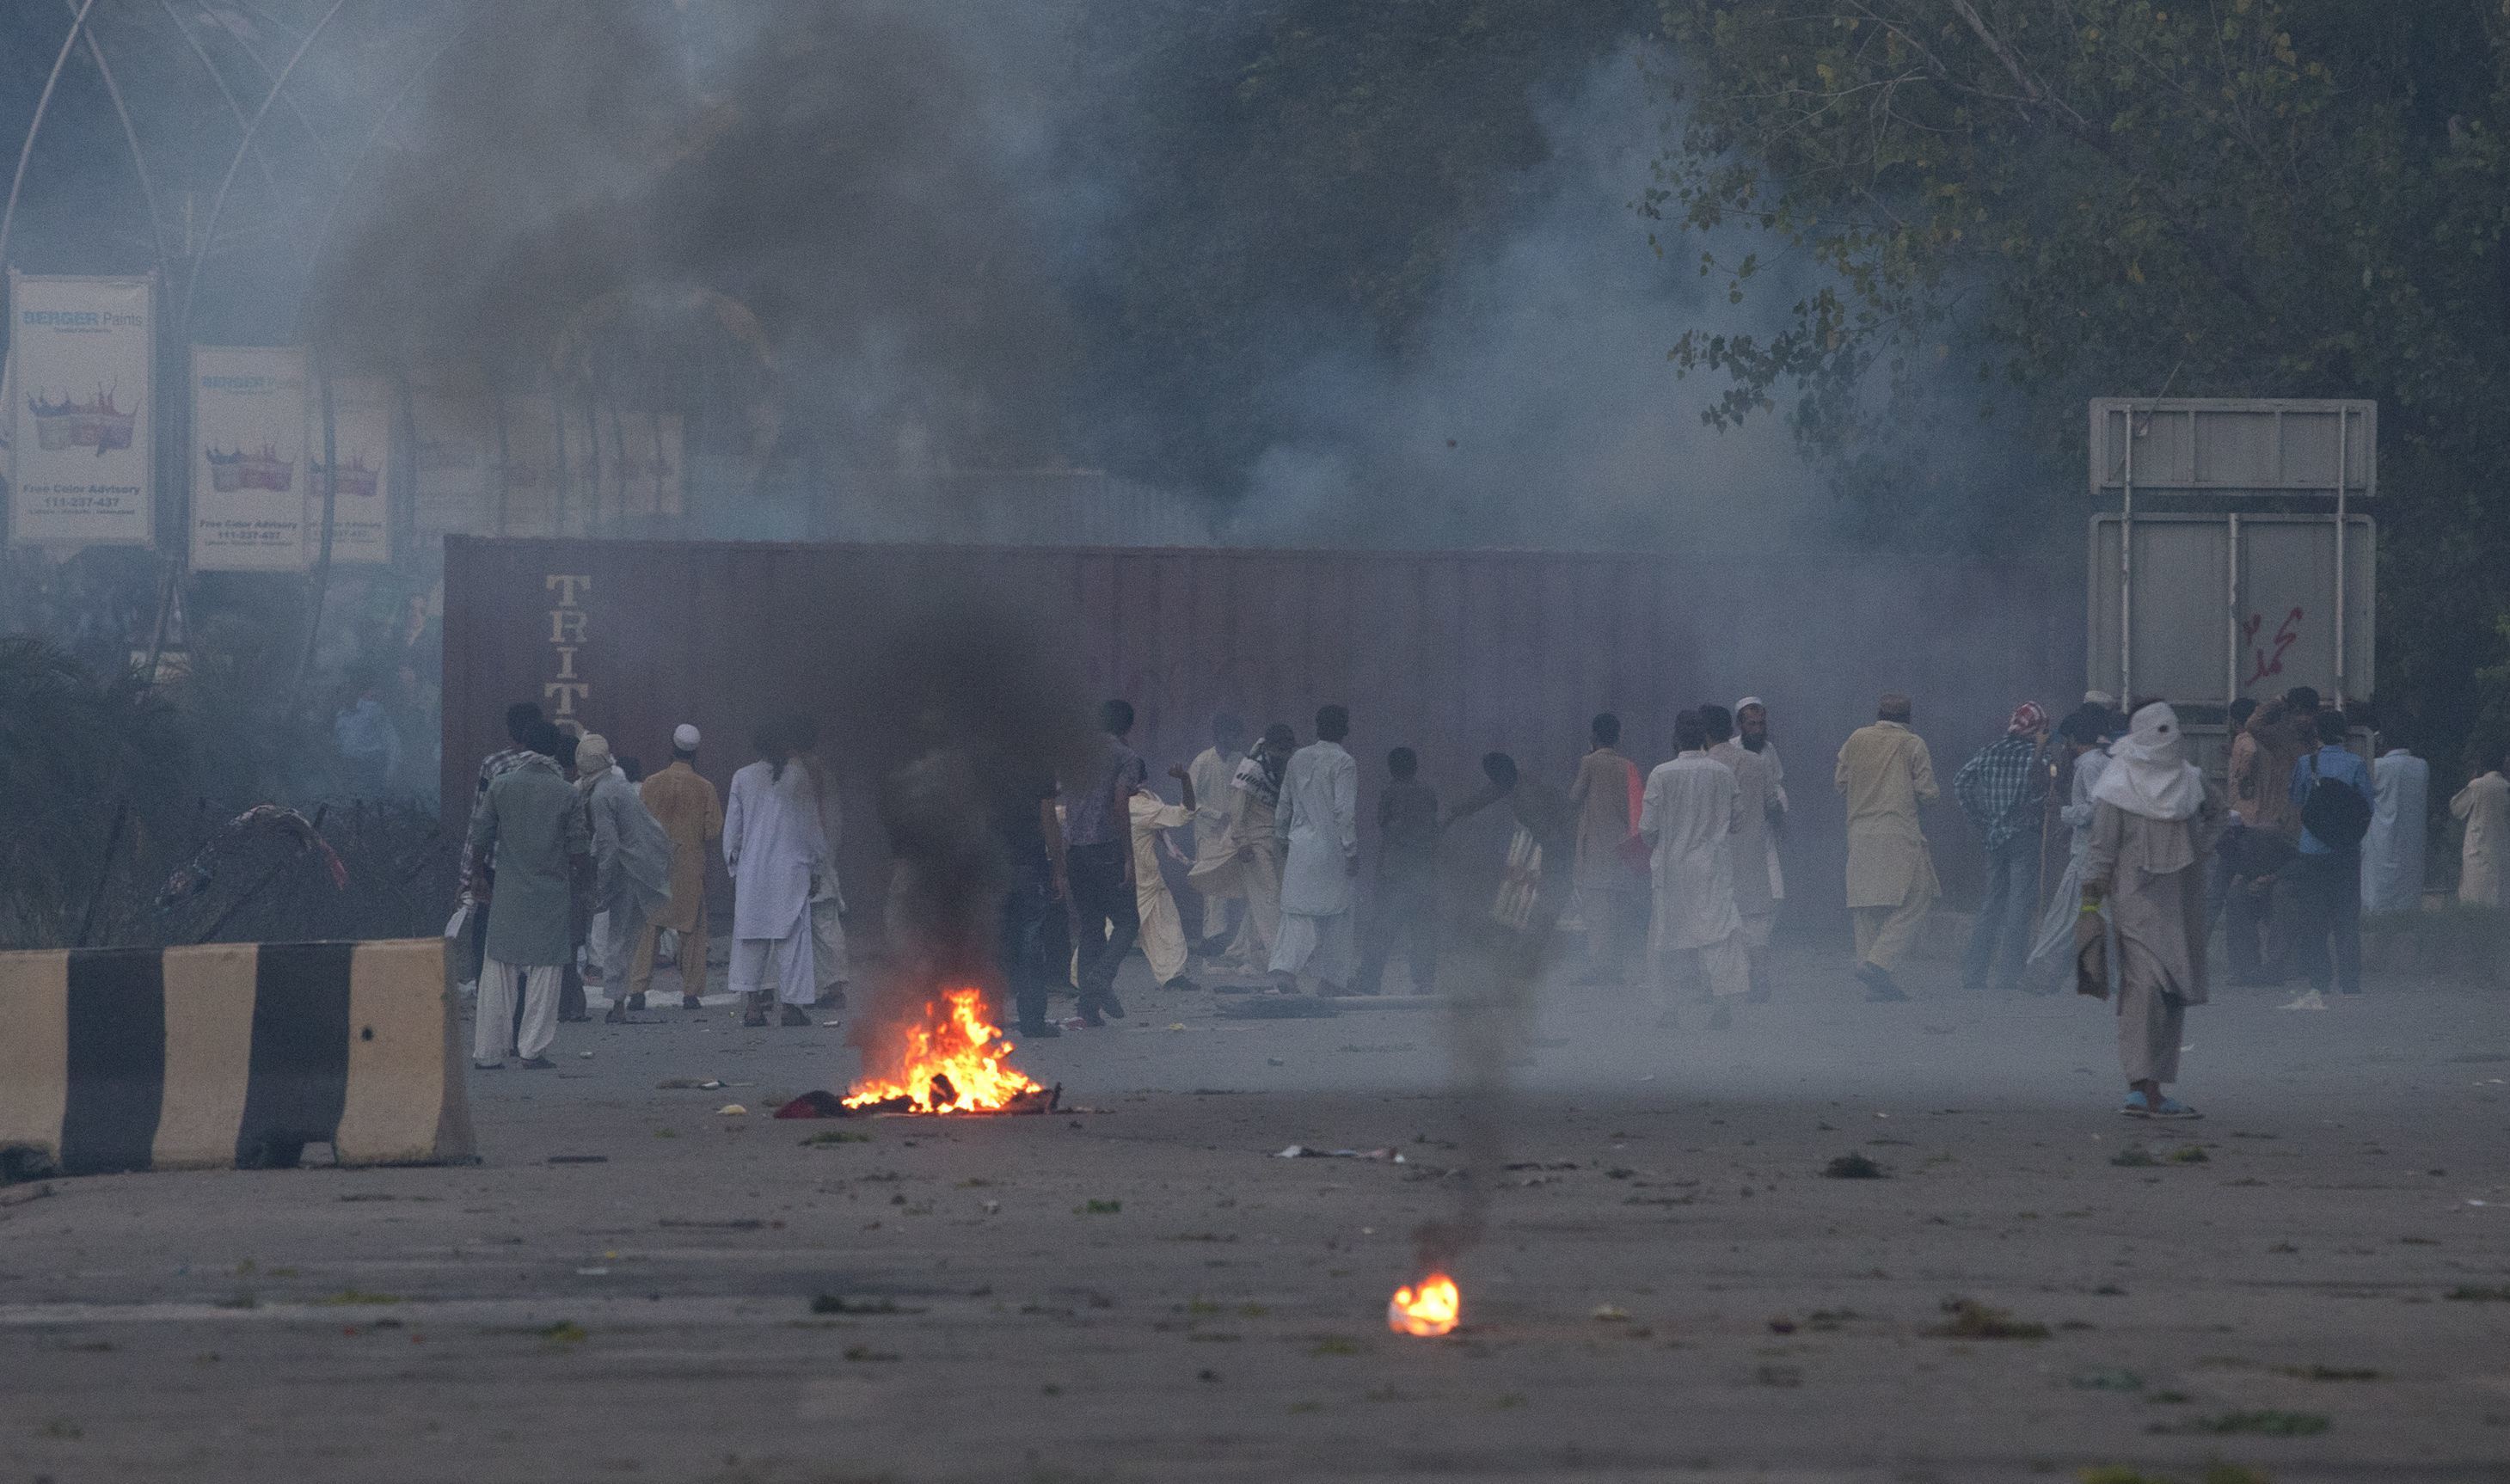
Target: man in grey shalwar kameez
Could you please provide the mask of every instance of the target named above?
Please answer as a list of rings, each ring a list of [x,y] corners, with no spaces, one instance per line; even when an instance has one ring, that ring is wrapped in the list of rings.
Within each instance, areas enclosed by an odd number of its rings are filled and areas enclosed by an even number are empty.
[[[637,790],[613,764],[607,740],[595,733],[579,740],[577,787],[587,800],[593,858],[595,920],[603,930],[594,951],[606,969],[611,1002],[605,1022],[628,1023],[628,969],[648,919],[669,899],[673,846],[668,833],[644,805]]]
[[[2119,1055],[2131,1092],[2119,1112],[2132,1117],[2195,1118],[2195,1111],[2162,1093],[2162,1085],[2176,1081],[2186,1007],[2207,1002],[2205,861],[2225,815],[2225,802],[2185,756],[2184,739],[2173,708],[2157,703],[2137,711],[2130,735],[2112,746],[2108,765],[2091,793],[2095,811],[2083,867],[2083,898],[2078,942],[2106,937],[2109,979],[2115,980]],[[2077,987],[2086,994],[2105,995],[2110,985],[2083,973]]]

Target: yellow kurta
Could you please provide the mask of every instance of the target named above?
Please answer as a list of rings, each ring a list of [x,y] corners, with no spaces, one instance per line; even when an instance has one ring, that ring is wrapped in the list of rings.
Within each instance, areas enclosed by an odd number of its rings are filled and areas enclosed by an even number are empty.
[[[1926,744],[1903,724],[1878,721],[1853,733],[1839,753],[1835,780],[1847,805],[1846,904],[1851,908],[1901,906],[1917,899],[1931,900],[1940,890],[1918,815],[1918,807],[1940,796]]]
[[[1179,912],[1160,865],[1159,843],[1163,832],[1189,824],[1195,817],[1180,805],[1165,804],[1147,790],[1134,793],[1130,801],[1131,832],[1139,923],[1138,941],[1158,981],[1164,983],[1182,973],[1189,960],[1189,947]]]
[[[717,789],[684,762],[676,760],[639,784],[639,796],[646,809],[661,822],[672,841],[669,901],[649,920],[653,925],[683,932],[701,928],[705,862],[723,828],[723,814]]]

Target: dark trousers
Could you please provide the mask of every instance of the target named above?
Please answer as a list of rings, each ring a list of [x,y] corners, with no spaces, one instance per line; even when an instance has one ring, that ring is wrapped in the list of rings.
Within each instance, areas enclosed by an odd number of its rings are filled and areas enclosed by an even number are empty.
[[[1987,851],[1987,886],[1963,960],[1963,984],[1971,990],[1985,990],[2000,957],[2010,965],[2004,983],[2019,982],[2030,946],[2038,894],[2039,839],[2035,830],[2025,830]]]
[[[1364,936],[1362,965],[1356,986],[1363,994],[1379,993],[1385,970],[1398,935],[1403,940],[1414,993],[1428,994],[1435,988],[1438,944],[1435,918],[1436,886],[1432,874],[1426,872],[1382,872],[1377,883],[1374,905]]]
[[[2294,883],[2294,909],[2291,950],[2313,989],[2324,991],[2333,986],[2347,994],[2358,994],[2361,986],[2360,890],[2360,856],[2358,851],[2341,851],[2319,855],[2300,854],[2288,873]]]
[[[1056,974],[1068,960],[1069,950],[1063,913],[1044,881],[1027,881],[1014,886],[1005,898],[999,951],[1003,972],[1012,995],[1014,1012],[1019,1024],[1029,1028],[1044,1022]]]
[[[1078,986],[1085,1002],[1112,989],[1119,966],[1133,947],[1139,931],[1138,905],[1135,887],[1124,875],[1126,843],[1111,842],[1103,844],[1073,846],[1067,851],[1067,873],[1073,929],[1079,950]]]
[[[2225,836],[2224,849],[2234,880],[2227,886],[2224,908],[2229,967],[2235,983],[2279,984],[2284,980],[2287,935],[2278,926],[2277,902],[2286,904],[2280,918],[2288,920],[2295,890],[2291,868],[2297,856],[2294,846],[2269,830],[2244,827]],[[2261,878],[2272,878],[2271,885],[2262,890],[2257,884]]]

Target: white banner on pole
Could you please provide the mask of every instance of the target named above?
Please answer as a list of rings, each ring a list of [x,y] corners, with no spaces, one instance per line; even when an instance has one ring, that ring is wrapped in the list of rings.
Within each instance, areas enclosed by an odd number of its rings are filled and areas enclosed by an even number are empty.
[[[8,412],[14,467],[10,502],[10,541],[20,546],[150,545],[154,536],[152,361],[154,340],[154,280],[23,276],[10,272],[10,395]]]
[[[331,379],[331,444],[337,460],[336,495],[333,501],[330,558],[334,564],[376,564],[389,562],[390,456],[395,401],[391,382],[379,377],[354,376]],[[323,407],[319,393],[309,396],[306,438],[308,476],[304,510],[309,559],[320,559],[325,490]]]
[[[193,435],[191,564],[195,570],[297,571],[308,565],[305,514],[307,351],[302,347],[247,348],[192,346]]]

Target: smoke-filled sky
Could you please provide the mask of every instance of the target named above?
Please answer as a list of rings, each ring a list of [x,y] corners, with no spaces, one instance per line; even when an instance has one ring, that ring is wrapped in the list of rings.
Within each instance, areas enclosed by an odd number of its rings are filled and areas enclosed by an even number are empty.
[[[104,8],[98,34],[127,75],[169,215],[197,228],[231,155],[236,124],[198,61],[218,65],[248,114],[272,72],[304,46],[298,72],[238,180],[205,267],[194,338],[253,343],[306,331],[340,357],[518,387],[556,360],[629,400],[737,408],[702,420],[718,450],[751,454],[805,491],[857,472],[1095,468],[1159,492],[1236,541],[1765,547],[1806,539],[1827,503],[1775,419],[1721,435],[1697,419],[1712,385],[1676,380],[1663,353],[1685,329],[1735,315],[1685,247],[1658,260],[1634,210],[1666,113],[1644,80],[1654,11],[1643,3],[1349,6],[1324,0],[960,0],[960,4],[634,0],[352,6],[316,36],[327,3]],[[53,147],[93,153],[84,175],[48,165],[29,185],[27,237],[53,272],[133,268],[133,233],[101,246],[57,225],[71,202],[124,175],[119,135],[95,110],[71,108]]]

